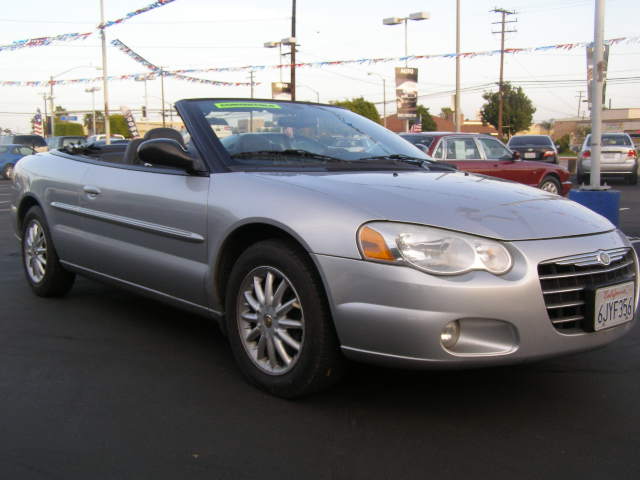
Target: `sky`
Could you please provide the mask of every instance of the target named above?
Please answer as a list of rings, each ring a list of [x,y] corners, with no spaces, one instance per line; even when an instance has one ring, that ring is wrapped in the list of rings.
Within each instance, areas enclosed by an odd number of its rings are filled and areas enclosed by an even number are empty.
[[[291,0],[177,0],[106,30],[107,42],[117,38],[154,64],[169,69],[279,64],[278,49],[265,49],[262,44],[291,36]],[[381,19],[423,11],[430,12],[430,19],[408,23],[408,52],[415,55],[455,52],[455,0],[354,1],[336,0],[297,0],[297,62],[307,62],[379,57],[399,57],[404,55],[404,26],[384,26]],[[461,48],[462,52],[500,49],[500,37],[491,31],[498,29],[498,15],[490,11],[497,6],[516,12],[509,27],[517,31],[506,35],[506,47],[531,47],[593,40],[594,0],[503,0],[461,0]],[[513,83],[569,80],[563,85],[528,84],[522,88],[536,106],[535,122],[577,116],[579,91],[586,91],[586,55],[583,47],[568,51],[558,50],[541,53],[525,53],[505,56],[505,80]],[[0,80],[45,80],[54,75],[57,79],[92,78],[100,75],[101,57],[99,35],[93,35],[86,40],[0,52]],[[99,0],[14,1],[0,13],[0,45],[23,39],[68,33],[93,31],[99,22]],[[297,69],[298,100],[316,101],[317,91],[322,103],[362,96],[373,103],[383,101],[382,75],[386,80],[387,100],[394,95],[394,66],[403,66],[400,61],[370,65],[331,66]],[[637,77],[606,88],[613,108],[640,107],[640,42],[611,46],[608,78]],[[419,101],[437,115],[443,107],[451,107],[455,78],[455,59],[430,59],[410,62],[409,66],[419,68]],[[461,60],[462,88],[475,87],[461,95],[461,109],[466,118],[475,118],[483,103],[482,93],[499,79],[499,55]],[[0,127],[28,133],[29,120],[38,107],[43,109],[43,87],[0,87]],[[606,0],[605,38],[639,36],[640,0]],[[165,97],[168,104],[183,98],[210,97],[250,97],[249,86],[223,87],[188,83],[174,79],[165,80]],[[118,110],[122,105],[138,110],[144,103],[144,82],[114,81],[109,84],[110,110]],[[91,85],[59,85],[54,90],[55,104],[70,110],[91,110],[91,95],[84,90]],[[112,46],[108,47],[108,75],[143,73],[148,70]],[[114,19],[148,4],[153,0],[105,0],[105,19]],[[268,69],[256,72],[255,98],[271,98],[270,82],[279,81],[279,71]],[[191,74],[198,77],[226,81],[249,82],[249,73],[241,72]],[[149,109],[160,109],[160,81],[147,82]],[[96,93],[96,105],[102,104],[102,92]],[[396,108],[389,102],[388,113]]]

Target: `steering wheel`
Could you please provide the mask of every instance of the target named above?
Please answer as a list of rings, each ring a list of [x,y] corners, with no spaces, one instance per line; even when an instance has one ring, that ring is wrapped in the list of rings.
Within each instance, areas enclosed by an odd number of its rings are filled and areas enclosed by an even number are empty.
[[[293,149],[297,149],[309,151],[313,153],[320,154],[326,154],[327,149],[321,142],[305,136],[295,136],[289,139],[289,143]]]

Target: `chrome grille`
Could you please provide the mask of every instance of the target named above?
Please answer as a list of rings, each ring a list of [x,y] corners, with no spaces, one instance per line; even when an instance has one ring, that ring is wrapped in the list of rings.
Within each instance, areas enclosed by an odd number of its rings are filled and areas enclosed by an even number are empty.
[[[630,248],[618,248],[554,259],[538,264],[538,272],[548,315],[555,328],[564,333],[580,332],[588,329],[585,324],[585,289],[608,284],[616,281],[635,280],[635,272],[634,255]],[[600,261],[605,253],[604,260],[608,259],[610,263],[604,266]]]

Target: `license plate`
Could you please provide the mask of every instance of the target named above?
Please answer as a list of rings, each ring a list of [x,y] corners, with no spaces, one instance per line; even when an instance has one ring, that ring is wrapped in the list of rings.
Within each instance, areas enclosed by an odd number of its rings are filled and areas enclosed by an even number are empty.
[[[594,330],[598,331],[631,321],[634,317],[634,308],[635,304],[634,300],[635,288],[634,282],[627,283],[596,289],[595,294]]]
[[[534,152],[530,153],[524,153],[524,158],[528,159],[535,158],[536,158],[536,153]]]

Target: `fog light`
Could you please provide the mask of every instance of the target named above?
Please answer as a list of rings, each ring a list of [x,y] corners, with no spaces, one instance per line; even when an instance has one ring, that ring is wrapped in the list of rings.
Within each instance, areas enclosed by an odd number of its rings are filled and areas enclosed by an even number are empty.
[[[460,324],[456,319],[455,321],[449,322],[444,328],[441,333],[441,342],[444,347],[449,349],[455,346],[458,341],[460,334]]]

